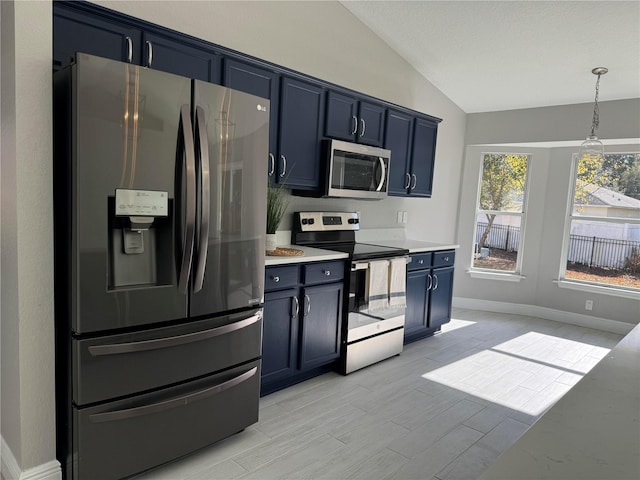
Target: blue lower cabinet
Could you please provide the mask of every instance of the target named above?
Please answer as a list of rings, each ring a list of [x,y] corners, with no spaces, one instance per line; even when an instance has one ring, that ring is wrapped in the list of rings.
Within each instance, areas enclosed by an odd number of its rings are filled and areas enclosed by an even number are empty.
[[[451,317],[454,264],[455,251],[446,251],[423,254],[425,253],[411,255],[412,261],[408,267],[406,293],[407,291],[407,306],[405,322],[405,344],[434,334],[441,330],[442,325],[450,321]]]
[[[267,394],[329,371],[334,367],[340,355],[340,350],[345,261],[332,261],[326,262],[268,267],[266,273],[263,330],[261,386],[261,395]],[[316,270],[324,272],[321,278],[315,274]]]

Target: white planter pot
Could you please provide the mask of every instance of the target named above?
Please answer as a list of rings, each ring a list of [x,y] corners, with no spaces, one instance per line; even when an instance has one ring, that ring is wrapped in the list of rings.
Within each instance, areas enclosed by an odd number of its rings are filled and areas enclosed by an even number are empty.
[[[276,248],[276,234],[266,234],[266,241],[265,250],[268,252],[272,252],[277,249]]]

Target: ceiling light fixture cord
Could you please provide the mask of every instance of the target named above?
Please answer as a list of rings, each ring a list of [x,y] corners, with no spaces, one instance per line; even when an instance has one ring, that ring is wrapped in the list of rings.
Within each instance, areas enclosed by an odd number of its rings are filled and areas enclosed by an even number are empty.
[[[591,132],[591,136],[595,136],[595,131],[599,128],[599,107],[598,102],[599,88],[600,78],[602,74],[598,72],[595,90],[595,100]]]

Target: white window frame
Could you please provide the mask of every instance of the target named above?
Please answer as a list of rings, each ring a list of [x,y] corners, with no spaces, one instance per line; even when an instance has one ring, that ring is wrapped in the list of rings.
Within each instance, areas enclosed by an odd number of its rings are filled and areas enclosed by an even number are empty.
[[[530,186],[532,154],[521,152],[492,152],[489,151],[481,153],[475,207],[474,225],[471,246],[471,264],[467,272],[471,277],[505,281],[518,282],[526,277],[522,275],[523,255],[525,244],[526,216]],[[527,157],[527,166],[523,196],[522,212],[509,212],[486,210],[480,208],[480,202],[482,187],[482,181],[484,170],[484,157],[487,155],[518,155]],[[504,271],[492,269],[474,267],[473,264],[475,257],[475,247],[477,234],[478,216],[481,214],[494,214],[504,216],[515,216],[520,218],[520,233],[517,252],[517,257],[515,271]]]
[[[565,216],[565,222],[559,271],[558,280],[554,281],[560,288],[564,288],[592,293],[628,298],[640,299],[640,289],[636,288],[605,284],[606,283],[592,282],[566,278],[566,271],[572,220],[574,219],[613,223],[633,223],[640,224],[640,219],[612,217],[573,215],[576,184],[577,169],[579,158],[578,153],[573,153],[572,158],[570,180],[568,191],[567,208]],[[639,152],[624,152],[611,152],[612,155],[616,155],[628,153],[635,154]]]

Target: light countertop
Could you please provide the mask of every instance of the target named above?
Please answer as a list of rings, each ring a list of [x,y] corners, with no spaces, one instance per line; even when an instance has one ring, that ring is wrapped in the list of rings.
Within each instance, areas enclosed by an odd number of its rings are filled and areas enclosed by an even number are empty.
[[[481,480],[522,480],[526,479],[581,480],[623,480],[640,479],[640,325],[638,325],[598,364],[545,414],[508,450],[481,476]]]
[[[322,261],[344,259],[348,259],[348,254],[346,253],[296,245],[278,245],[279,247],[286,248],[295,248],[303,251],[305,255],[299,256],[265,256],[265,266],[269,266],[289,264]]]
[[[363,243],[368,243],[385,246],[408,249],[410,253],[415,253],[446,250],[451,250],[459,248],[458,244],[442,243],[428,242],[409,239],[398,239],[386,240],[369,240]]]

